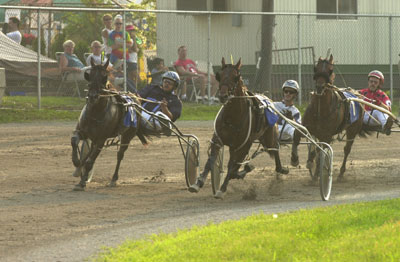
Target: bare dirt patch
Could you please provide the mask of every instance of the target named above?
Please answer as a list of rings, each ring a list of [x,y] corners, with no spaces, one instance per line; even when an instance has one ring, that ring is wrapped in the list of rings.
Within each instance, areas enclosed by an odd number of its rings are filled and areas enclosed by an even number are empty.
[[[310,176],[305,168],[306,154],[306,146],[300,146],[300,168],[290,168],[290,174],[276,180],[273,161],[265,154],[258,156],[254,162],[256,169],[243,180],[235,180],[230,183],[226,197],[222,202],[213,198],[209,180],[202,191],[196,195],[187,192],[184,175],[184,160],[177,139],[173,137],[154,138],[150,146],[145,149],[136,138],[131,143],[121,167],[119,185],[115,188],[106,187],[113,173],[116,161],[117,147],[108,148],[102,152],[95,165],[95,175],[85,192],[73,192],[73,187],[79,180],[71,175],[74,170],[71,160],[70,136],[74,127],[75,123],[37,123],[35,124],[0,124],[0,259],[3,254],[17,254],[22,251],[78,236],[84,236],[92,232],[144,221],[161,220],[181,212],[196,214],[232,207],[249,207],[267,203],[283,203],[289,201],[321,201],[318,186],[310,184]],[[400,183],[398,158],[400,141],[397,133],[390,136],[371,137],[367,139],[357,139],[349,158],[345,183],[333,183],[332,199],[342,199],[355,194],[366,195],[399,188]],[[200,139],[201,171],[206,159],[208,143],[212,133],[212,122],[177,122],[182,132],[196,135]],[[344,142],[333,144],[335,177],[338,173],[342,159]],[[290,147],[283,147],[281,151],[282,161],[285,166],[289,165]]]

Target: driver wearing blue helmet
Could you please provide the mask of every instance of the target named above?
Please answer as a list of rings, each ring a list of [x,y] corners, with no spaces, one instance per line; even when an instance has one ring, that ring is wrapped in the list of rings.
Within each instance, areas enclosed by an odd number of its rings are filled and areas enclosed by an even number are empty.
[[[146,130],[144,131],[149,131],[149,134],[158,134],[163,133],[169,136],[171,127],[169,121],[175,122],[180,117],[182,109],[182,103],[173,91],[178,87],[180,80],[179,75],[175,72],[169,71],[162,75],[162,86],[156,85],[149,85],[138,91],[139,95],[144,99],[142,105],[146,110],[152,112],[159,117],[154,117],[146,112],[142,112],[142,123]]]

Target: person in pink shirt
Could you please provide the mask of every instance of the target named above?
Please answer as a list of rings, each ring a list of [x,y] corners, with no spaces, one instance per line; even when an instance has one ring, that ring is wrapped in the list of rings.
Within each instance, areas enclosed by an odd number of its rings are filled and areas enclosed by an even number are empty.
[[[359,91],[363,96],[365,100],[383,108],[391,112],[391,102],[388,96],[381,89],[383,85],[384,81],[384,76],[381,71],[376,70],[372,70],[368,75],[368,88],[363,89]],[[378,110],[366,106],[365,108],[366,112],[365,112],[363,121],[365,125],[372,126],[382,126],[382,130],[386,135],[390,135],[393,123],[393,119],[386,114]]]
[[[181,77],[185,77],[188,79],[194,78],[196,82],[200,84],[200,94],[202,97],[203,103],[209,99],[206,95],[207,86],[208,80],[207,72],[203,72],[198,69],[195,62],[187,57],[187,46],[180,46],[178,49],[178,60],[174,64],[176,69],[178,73]],[[218,87],[218,83],[215,78],[213,74],[210,75],[211,83],[211,89],[210,91],[211,95],[210,100],[217,102],[219,100],[215,96]],[[186,100],[186,94],[182,94],[182,100]]]

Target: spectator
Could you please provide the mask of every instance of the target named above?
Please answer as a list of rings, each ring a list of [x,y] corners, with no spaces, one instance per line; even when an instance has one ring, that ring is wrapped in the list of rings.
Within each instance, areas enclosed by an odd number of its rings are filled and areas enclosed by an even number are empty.
[[[155,58],[153,62],[155,66],[151,71],[151,79],[152,77],[151,84],[154,85],[162,85],[162,75],[169,70],[164,64],[164,60],[161,58],[157,58],[159,57]]]
[[[10,17],[9,20],[8,27],[8,31],[6,35],[15,42],[19,44],[21,44],[22,36],[19,30],[19,28],[20,20],[16,17]]]
[[[115,28],[114,29],[109,35],[108,42],[108,47],[109,45],[112,49],[110,57],[110,61],[116,69],[120,64],[124,56],[123,44],[123,38],[124,40],[122,27],[123,23],[122,20],[122,16],[118,15],[114,18],[114,24]],[[128,32],[125,32],[126,46],[127,50],[126,51],[126,58],[128,62],[129,60],[129,51],[128,53],[129,48],[133,45],[133,41],[132,41]]]
[[[172,92],[178,87],[180,80],[179,76],[176,72],[168,71],[162,77],[162,86],[158,85],[149,85],[139,91],[139,95],[147,100],[155,101],[153,102],[144,101],[142,105],[146,110],[152,112],[159,117],[154,117],[146,112],[142,112],[142,123],[146,130],[151,134],[163,133],[167,135],[171,135],[171,127],[169,121],[175,122],[180,117],[182,109],[182,104],[178,97]]]
[[[368,75],[368,87],[359,91],[364,96],[364,100],[368,101],[389,111],[391,111],[391,103],[390,99],[381,89],[384,83],[384,76],[381,71],[376,70],[372,70]],[[386,135],[390,135],[393,123],[393,119],[386,114],[378,110],[374,110],[366,105],[365,112],[363,121],[365,125],[370,126],[381,126],[383,131]],[[375,118],[378,122],[374,121]],[[372,120],[371,116],[374,118]]]
[[[178,59],[174,64],[179,75],[187,78],[188,79],[194,78],[195,82],[197,82],[200,86],[200,94],[202,97],[203,103],[209,99],[206,97],[206,91],[208,80],[207,72],[203,72],[198,69],[195,62],[192,60],[187,58],[187,50],[186,46],[180,46],[178,49]],[[211,101],[219,101],[215,96],[216,92],[218,88],[218,83],[215,78],[216,77],[211,73]],[[181,99],[186,100],[186,94],[183,94]]]
[[[283,100],[280,102],[275,102],[274,105],[278,111],[288,118],[300,124],[301,122],[301,116],[299,111],[294,104],[294,100],[295,100],[298,94],[299,86],[296,80],[288,80],[284,82],[282,87],[283,95]],[[293,140],[294,133],[295,129],[292,125],[286,122],[283,118],[278,118],[279,140]]]
[[[132,40],[132,45],[128,50],[129,54],[129,58],[127,61],[127,70],[128,78],[132,80],[135,84],[137,82],[138,68],[138,53],[139,49],[136,40],[136,29],[134,25],[126,25],[126,30],[129,34]]]
[[[108,44],[108,39],[109,35],[112,31],[112,16],[108,14],[105,14],[103,17],[103,21],[105,28],[102,30],[101,35],[102,35],[103,47],[104,56],[109,59],[112,49]]]
[[[75,44],[72,40],[68,40],[63,43],[64,53],[60,56],[59,61],[59,68],[61,73],[69,72],[74,73],[67,76],[70,79],[74,78],[78,80],[84,80],[84,70],[83,72],[84,65],[79,59],[73,52],[74,50]]]
[[[86,60],[86,64],[87,66],[91,66],[91,59],[93,58],[95,64],[101,64],[105,63],[105,60],[101,50],[102,46],[100,42],[96,40],[92,42],[91,45],[92,54],[89,55]]]

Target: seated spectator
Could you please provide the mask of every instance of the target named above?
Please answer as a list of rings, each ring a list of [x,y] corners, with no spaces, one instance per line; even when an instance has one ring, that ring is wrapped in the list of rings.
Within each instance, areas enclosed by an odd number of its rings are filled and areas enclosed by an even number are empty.
[[[158,119],[145,112],[142,112],[142,123],[148,134],[158,134],[163,133],[167,135],[171,135],[171,127],[169,121],[175,122],[180,117],[182,109],[182,104],[178,97],[172,92],[178,87],[180,80],[179,76],[176,72],[168,71],[162,77],[162,86],[158,85],[148,85],[139,91],[139,95],[143,98],[151,101],[143,101],[142,105],[146,110],[151,112],[158,116]]]
[[[174,64],[179,75],[188,79],[193,78],[200,86],[200,94],[204,103],[209,99],[206,96],[206,92],[208,80],[207,72],[203,72],[198,69],[195,62],[192,60],[187,58],[187,50],[186,46],[180,46],[178,49],[178,59]],[[215,96],[218,89],[218,83],[215,78],[215,76],[211,73],[211,88],[210,92],[212,101],[220,101]],[[186,94],[182,94],[182,99],[185,100],[186,98]]]
[[[296,80],[288,80],[284,82],[282,87],[283,95],[283,100],[280,102],[274,102],[274,106],[275,106],[277,110],[288,118],[300,124],[301,124],[301,116],[299,111],[294,104],[294,100],[295,100],[298,94],[299,86]],[[278,120],[279,138],[281,140],[293,140],[294,133],[295,129],[291,124],[287,123],[281,116]]]
[[[165,72],[169,71],[168,66],[167,68],[164,64],[164,60],[161,58],[156,57],[153,62],[155,66],[151,71],[151,79],[152,77],[151,84],[154,85],[162,85],[162,76]]]
[[[64,53],[60,56],[59,61],[59,68],[61,73],[63,73],[68,72],[73,73],[68,75],[68,79],[70,80],[74,79],[79,80],[84,80],[84,70],[83,72],[84,65],[79,59],[73,52],[74,50],[75,44],[72,40],[68,40],[63,43]]]
[[[8,27],[8,32],[6,33],[7,37],[8,37],[14,41],[19,44],[21,44],[22,36],[19,30],[19,28],[20,20],[16,17],[11,17],[9,18]]]
[[[92,54],[89,55],[86,60],[86,64],[87,66],[91,66],[91,59],[93,58],[95,64],[101,64],[105,63],[105,60],[102,54],[102,50],[101,52],[102,47],[101,43],[98,41],[96,40],[92,42],[91,45]]]

